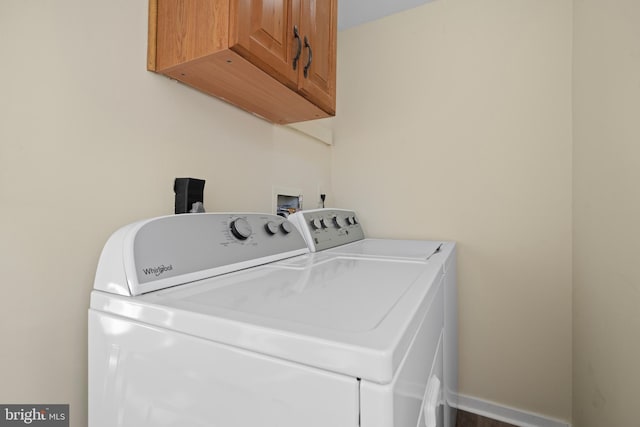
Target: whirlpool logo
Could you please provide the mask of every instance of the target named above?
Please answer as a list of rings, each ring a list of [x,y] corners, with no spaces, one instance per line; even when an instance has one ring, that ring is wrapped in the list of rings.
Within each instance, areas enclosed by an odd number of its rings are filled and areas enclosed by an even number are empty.
[[[167,266],[165,266],[164,264],[159,266],[147,268],[143,268],[142,270],[145,275],[150,276],[148,275],[153,275],[157,277],[165,273],[165,272],[173,270],[173,267],[171,263]]]

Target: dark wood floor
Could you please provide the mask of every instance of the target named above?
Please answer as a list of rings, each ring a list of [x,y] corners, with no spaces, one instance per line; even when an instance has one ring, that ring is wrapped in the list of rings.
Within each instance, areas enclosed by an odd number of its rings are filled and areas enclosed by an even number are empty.
[[[457,415],[456,427],[516,427],[514,425],[498,421],[460,410],[458,410]]]

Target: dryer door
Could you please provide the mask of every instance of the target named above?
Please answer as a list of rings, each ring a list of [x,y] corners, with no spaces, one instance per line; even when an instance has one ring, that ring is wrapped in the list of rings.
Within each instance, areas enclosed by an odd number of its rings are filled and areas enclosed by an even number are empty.
[[[429,294],[428,298],[432,298],[429,307],[411,344],[391,382],[387,384],[379,384],[363,379],[361,383],[361,427],[443,427],[442,393],[438,390],[435,404],[424,405],[425,397],[428,393],[429,379],[435,376],[442,382],[442,339],[444,319],[444,290],[442,281],[433,288],[434,292]],[[430,413],[435,413],[435,425],[427,424],[424,416],[425,408]]]
[[[443,383],[442,379],[443,373],[443,335],[441,335],[434,360],[431,369],[431,371],[422,403],[422,408],[417,426],[420,427],[444,427],[444,406]]]

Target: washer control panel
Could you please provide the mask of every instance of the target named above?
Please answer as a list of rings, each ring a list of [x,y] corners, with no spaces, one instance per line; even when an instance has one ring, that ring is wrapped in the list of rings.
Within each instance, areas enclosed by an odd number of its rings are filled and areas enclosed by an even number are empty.
[[[276,215],[256,213],[201,213],[177,215],[155,218],[128,225],[115,232],[106,244],[100,259],[94,288],[124,295],[136,295],[275,261],[309,252],[306,242],[296,228],[286,219]]]
[[[364,239],[364,234],[361,225],[355,212],[349,210],[325,208],[323,209],[307,210],[301,211],[291,214],[288,218],[298,229],[304,238],[310,250],[314,252],[332,248],[356,241]]]

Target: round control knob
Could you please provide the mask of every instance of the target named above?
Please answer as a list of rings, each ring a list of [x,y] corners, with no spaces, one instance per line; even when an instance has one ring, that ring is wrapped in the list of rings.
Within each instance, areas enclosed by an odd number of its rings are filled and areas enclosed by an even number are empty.
[[[322,218],[320,219],[321,227],[324,228],[328,228],[327,224],[326,223],[324,218]]]
[[[358,223],[358,221],[356,217],[354,216],[351,217],[351,218],[353,225],[359,224]]]
[[[345,224],[344,223],[342,218],[338,216],[334,216],[333,219],[334,224],[338,229],[343,228]]]
[[[252,232],[251,226],[247,220],[243,218],[237,218],[231,222],[231,226],[230,226],[232,234],[237,238],[241,240],[245,240],[251,236]]]
[[[293,231],[293,227],[290,222],[286,221],[283,221],[280,226],[283,232],[283,233],[288,234],[292,232]]]
[[[320,229],[322,226],[321,220],[317,218],[313,219],[312,219],[310,223],[312,227],[312,228],[316,229]]]
[[[277,223],[273,221],[270,221],[265,224],[265,228],[268,234],[273,235],[277,233],[278,229],[278,225]]]

